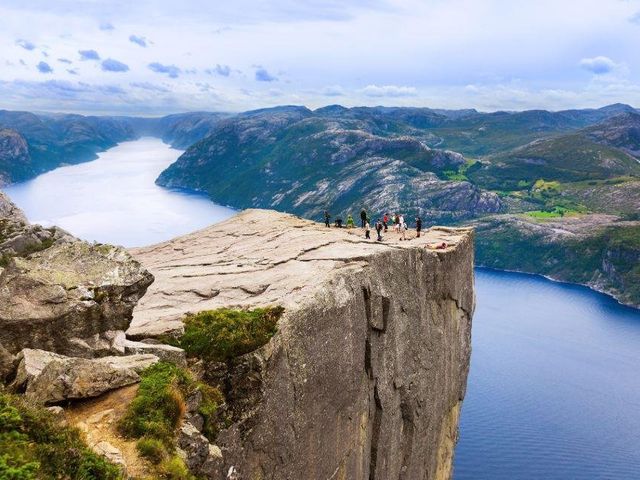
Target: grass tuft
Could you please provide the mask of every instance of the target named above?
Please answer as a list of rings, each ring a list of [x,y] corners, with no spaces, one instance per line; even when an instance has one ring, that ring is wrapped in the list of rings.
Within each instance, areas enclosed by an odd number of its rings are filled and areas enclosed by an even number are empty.
[[[178,341],[178,345],[186,351],[188,355],[206,360],[223,362],[244,354],[249,353],[266,344],[277,331],[277,323],[285,310],[281,307],[270,307],[251,310],[237,310],[224,308],[215,310],[204,311],[185,317],[185,333]]]

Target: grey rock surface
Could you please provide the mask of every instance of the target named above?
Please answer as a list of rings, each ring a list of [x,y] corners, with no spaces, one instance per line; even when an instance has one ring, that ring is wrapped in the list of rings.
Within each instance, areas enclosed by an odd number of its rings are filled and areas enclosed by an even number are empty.
[[[125,340],[123,344],[125,353],[129,355],[136,354],[149,354],[157,356],[162,361],[173,363],[181,367],[186,367],[186,356],[183,349],[169,345],[163,344],[154,344],[150,343]]]
[[[126,479],[127,473],[127,465],[123,455],[121,451],[116,447],[106,441],[102,441],[92,446],[92,449],[98,454],[104,457],[112,463],[119,467],[123,475]]]
[[[10,353],[0,344],[0,383],[4,382],[7,378],[11,376],[15,369],[16,365],[16,358]]]
[[[223,223],[168,242],[132,251],[133,255],[156,276],[156,281],[134,310],[134,319],[127,334],[141,338],[180,332],[184,313],[216,308],[280,305],[286,308],[275,336],[266,346],[231,363],[221,375],[231,425],[221,431],[215,442],[223,455],[224,473],[231,472],[238,478],[449,479],[460,408],[465,393],[470,353],[471,318],[474,310],[473,269],[473,235],[470,229],[432,228],[421,237],[399,242],[399,235],[389,232],[382,243],[365,240],[361,230],[329,229],[309,221],[270,211],[250,210]],[[205,378],[210,381],[219,374],[209,366],[204,369]],[[444,242],[446,247],[437,251],[428,247]]]
[[[152,275],[147,271],[124,250],[118,247],[75,241],[59,243],[25,257],[12,257],[6,267],[0,270],[0,343],[11,353],[16,353],[24,348],[37,348],[65,354],[91,356],[89,342],[108,331],[126,330],[130,322],[133,308],[153,280]]]
[[[37,403],[50,404],[68,400],[94,397],[111,390],[138,382],[140,378],[138,373],[159,360],[154,355],[139,355],[112,357],[105,357],[97,359],[88,359],[73,357],[67,357],[40,350],[25,349],[18,355],[20,362],[14,384],[16,388],[24,388],[26,396]]]
[[[28,223],[26,218],[23,212],[9,199],[7,195],[0,191],[0,220],[10,220],[18,222]]]

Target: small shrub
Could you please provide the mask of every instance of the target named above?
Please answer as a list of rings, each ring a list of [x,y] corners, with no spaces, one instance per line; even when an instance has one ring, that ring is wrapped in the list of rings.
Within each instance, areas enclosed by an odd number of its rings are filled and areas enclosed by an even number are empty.
[[[216,412],[220,405],[224,403],[224,398],[219,389],[194,380],[188,371],[166,362],[159,362],[141,373],[142,378],[136,398],[131,402],[125,415],[120,422],[120,430],[126,436],[141,439],[136,446],[143,456],[149,455],[149,459],[158,458],[157,446],[162,445],[164,456],[173,451],[175,432],[185,412],[185,399],[198,390],[202,395],[202,401],[198,412],[203,416],[204,422],[203,434],[213,441],[218,431]],[[159,458],[158,462],[164,458]]]
[[[29,405],[21,397],[0,392],[0,478],[10,480],[55,479],[94,480],[118,480],[123,478],[119,468],[93,452],[86,446],[77,430],[63,425],[49,412],[41,408]]]
[[[144,437],[138,441],[136,446],[140,456],[149,460],[154,464],[158,464],[164,460],[167,456],[167,452],[165,446],[160,440],[154,438]]]
[[[178,342],[179,346],[185,350],[189,356],[193,356],[212,361],[227,361],[233,358],[253,351],[267,343],[277,331],[277,323],[285,309],[281,307],[273,307],[250,310],[219,309],[202,312],[185,317],[185,332]]]
[[[169,480],[195,480],[195,477],[190,472],[188,468],[180,457],[174,456],[167,459],[162,462],[159,467],[159,472],[162,478]]]
[[[189,383],[190,379],[187,372],[172,364],[164,362],[159,362],[146,369],[141,375],[142,379],[136,396],[129,406],[127,412],[120,422],[120,431],[127,436],[137,438],[146,437],[158,439],[171,449],[173,445],[174,433],[185,411],[184,399],[180,389]]]

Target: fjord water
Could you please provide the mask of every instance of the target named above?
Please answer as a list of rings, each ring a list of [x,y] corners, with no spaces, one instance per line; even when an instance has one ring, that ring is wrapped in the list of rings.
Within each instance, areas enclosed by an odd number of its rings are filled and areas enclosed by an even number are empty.
[[[206,196],[158,187],[154,182],[160,173],[180,156],[183,151],[172,149],[157,138],[143,138],[135,141],[125,142],[99,155],[98,159],[87,163],[62,167],[41,175],[30,181],[5,187],[4,191],[26,214],[30,221],[46,225],[58,225],[81,238],[131,247],[152,244],[199,229],[229,217],[234,211],[211,202]]]
[[[460,439],[456,452],[454,480],[497,480],[640,479],[640,311],[622,306],[610,297],[579,286],[552,282],[538,276],[479,269],[476,273],[477,307],[473,320],[472,361],[467,393],[462,409]]]
[[[640,479],[640,312],[620,305],[610,298],[582,287],[551,282],[541,277],[479,269],[476,276],[477,306],[473,328],[473,351],[468,390],[462,410],[460,441],[456,451],[454,480]],[[130,246],[149,245],[208,225],[233,215],[233,210],[215,205],[203,196],[160,188],[153,183],[158,174],[181,154],[154,138],[122,144],[100,155],[98,160],[49,172],[33,180],[4,189],[33,222],[60,225],[81,238]]]

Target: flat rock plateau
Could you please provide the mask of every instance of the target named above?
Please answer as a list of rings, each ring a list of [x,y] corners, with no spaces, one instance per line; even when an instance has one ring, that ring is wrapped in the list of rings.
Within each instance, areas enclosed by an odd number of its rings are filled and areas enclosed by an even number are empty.
[[[220,224],[159,244],[129,251],[156,279],[134,309],[127,337],[137,339],[181,334],[184,314],[223,307],[236,308],[282,306],[285,310],[278,324],[278,331],[268,344],[229,365],[226,396],[234,421],[215,438],[223,458],[218,478],[323,479],[450,479],[461,402],[464,396],[469,365],[471,321],[474,308],[473,271],[473,235],[470,229],[431,228],[418,239],[412,230],[402,242],[399,234],[390,230],[384,236],[384,241],[366,240],[362,229],[336,229],[274,211],[248,210]],[[445,242],[445,249],[432,248]]]

